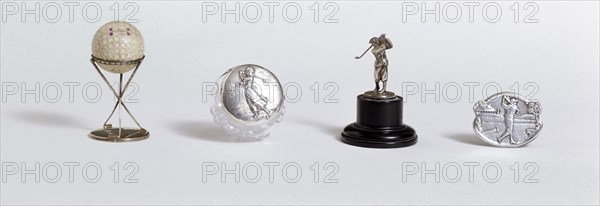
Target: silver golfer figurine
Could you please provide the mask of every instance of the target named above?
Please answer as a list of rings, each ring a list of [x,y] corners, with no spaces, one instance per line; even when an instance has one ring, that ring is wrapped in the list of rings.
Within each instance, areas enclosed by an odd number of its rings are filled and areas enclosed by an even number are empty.
[[[392,92],[387,92],[388,68],[388,61],[386,53],[386,50],[393,48],[392,42],[387,38],[385,34],[382,34],[378,37],[372,37],[368,42],[372,45],[361,55],[354,58],[358,59],[362,58],[370,49],[373,54],[375,58],[374,71],[375,88],[371,93],[370,91],[365,93],[366,96],[385,99],[394,97],[396,95]],[[382,86],[380,88],[380,82]]]
[[[543,125],[539,118],[541,111],[541,106],[539,102],[535,101],[530,101],[518,95],[508,92],[503,92],[491,96],[484,100],[480,101],[475,104],[473,109],[476,115],[473,125],[475,133],[484,141],[492,145],[500,147],[519,147],[527,144],[535,139],[538,135]]]
[[[341,135],[342,142],[356,146],[372,148],[397,148],[410,146],[416,144],[418,137],[415,130],[411,127],[403,123],[403,98],[387,90],[388,68],[388,61],[386,51],[394,46],[386,36],[387,35],[383,34],[378,37],[374,37],[369,40],[371,46],[361,55],[354,58],[361,59],[370,49],[375,57],[374,71],[375,89],[367,91],[357,96],[357,110],[356,122],[352,123],[345,127]]]

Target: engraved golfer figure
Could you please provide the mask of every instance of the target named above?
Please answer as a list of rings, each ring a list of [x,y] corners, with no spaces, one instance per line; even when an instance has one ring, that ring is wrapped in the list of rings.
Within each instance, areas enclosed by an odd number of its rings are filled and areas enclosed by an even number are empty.
[[[516,99],[510,99],[506,96],[503,96],[502,101],[502,106],[505,110],[504,117],[505,128],[505,132],[497,139],[498,143],[499,143],[506,138],[509,137],[510,143],[513,144],[517,144],[517,143],[514,139],[513,135],[513,131],[514,121],[515,115],[519,113],[519,110],[517,106],[518,100]]]
[[[264,81],[264,79],[255,76],[255,69],[251,67],[248,67],[244,70],[239,71],[239,75],[241,87],[244,89],[244,95],[246,102],[248,105],[250,110],[253,114],[252,120],[258,120],[260,116],[261,112],[264,112],[267,119],[270,117],[271,111],[267,107],[268,102],[269,102],[268,98],[261,94],[257,89],[255,83],[256,78],[260,79]]]
[[[363,57],[370,48],[375,57],[375,61],[374,66],[375,67],[374,74],[375,83],[376,87],[375,87],[374,91],[380,93],[385,93],[387,84],[388,74],[388,60],[386,54],[386,49],[392,49],[393,45],[390,40],[386,37],[384,33],[378,37],[371,38],[369,42],[372,45],[360,56],[354,58],[359,59]],[[380,90],[380,82],[383,84]]]

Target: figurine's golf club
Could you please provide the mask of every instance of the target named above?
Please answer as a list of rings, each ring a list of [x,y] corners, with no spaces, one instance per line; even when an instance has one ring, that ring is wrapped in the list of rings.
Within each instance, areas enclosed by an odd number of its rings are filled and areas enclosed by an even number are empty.
[[[360,56],[356,56],[355,59],[359,59],[363,57],[373,46],[372,44],[371,46],[366,49]]]

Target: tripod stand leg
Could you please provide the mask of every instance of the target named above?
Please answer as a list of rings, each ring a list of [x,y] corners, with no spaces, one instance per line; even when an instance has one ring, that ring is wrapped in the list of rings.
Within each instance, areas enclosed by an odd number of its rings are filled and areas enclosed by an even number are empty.
[[[141,64],[141,60],[136,66],[122,90],[122,94],[126,91],[130,84],[137,71]],[[121,105],[132,119],[140,129],[145,131],[145,129],[143,129],[139,123],[129,110],[122,101],[120,101]]]
[[[117,103],[122,103],[123,92],[122,87],[123,75],[122,72],[119,76],[119,94],[118,98]],[[122,111],[120,104],[119,105],[118,117],[119,129],[119,137],[121,137],[122,133],[122,114],[121,109]]]
[[[117,101],[114,106],[109,116],[105,122],[103,128],[91,132],[90,136],[95,139],[105,141],[117,142],[134,141],[146,139],[150,134],[143,128],[141,126],[126,106],[122,100],[124,94],[141,64],[141,59],[136,66],[125,85],[123,87],[123,74],[120,74],[119,81],[118,89],[119,92],[116,91],[105,76],[100,70],[93,58],[92,57],[91,61],[94,67],[117,99]],[[122,127],[122,107],[133,120],[140,129],[130,129]],[[118,128],[113,128],[111,124],[108,123],[114,114],[117,109],[117,106],[119,110],[118,115]]]

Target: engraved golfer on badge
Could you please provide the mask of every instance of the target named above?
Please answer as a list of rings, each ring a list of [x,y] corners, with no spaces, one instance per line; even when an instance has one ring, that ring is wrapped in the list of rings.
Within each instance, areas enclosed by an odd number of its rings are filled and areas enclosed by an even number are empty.
[[[535,101],[530,101],[518,95],[507,92],[496,94],[491,96],[485,100],[480,101],[475,104],[473,109],[476,115],[473,125],[475,133],[484,141],[492,145],[502,147],[520,147],[534,140],[538,135],[543,125],[539,117],[541,110],[541,106],[539,102]]]
[[[253,115],[249,120],[260,120],[261,118],[268,119],[271,113],[271,111],[266,107],[269,102],[269,98],[263,95],[258,90],[255,84],[255,80],[260,80],[265,81],[265,79],[256,76],[254,67],[249,66],[242,70],[238,70],[240,80],[239,85],[244,94],[244,98],[250,110]]]
[[[378,37],[374,37],[369,40],[370,46],[361,56],[354,57],[360,60],[370,49],[375,58],[374,71],[375,89],[357,96],[357,121],[345,127],[342,133],[342,141],[348,144],[357,146],[373,148],[393,148],[410,146],[416,144],[417,140],[417,135],[414,129],[403,123],[402,117],[403,115],[403,98],[387,90],[388,70],[388,61],[386,51],[394,46],[386,36],[384,33]]]
[[[219,84],[219,90],[215,96],[215,103],[211,108],[211,112],[214,117],[214,122],[222,128],[226,133],[243,141],[261,140],[269,135],[268,129],[282,120],[284,108],[284,98],[282,88],[280,82],[274,74],[265,68],[258,65],[248,64],[244,64],[230,69],[217,80],[217,84]]]

